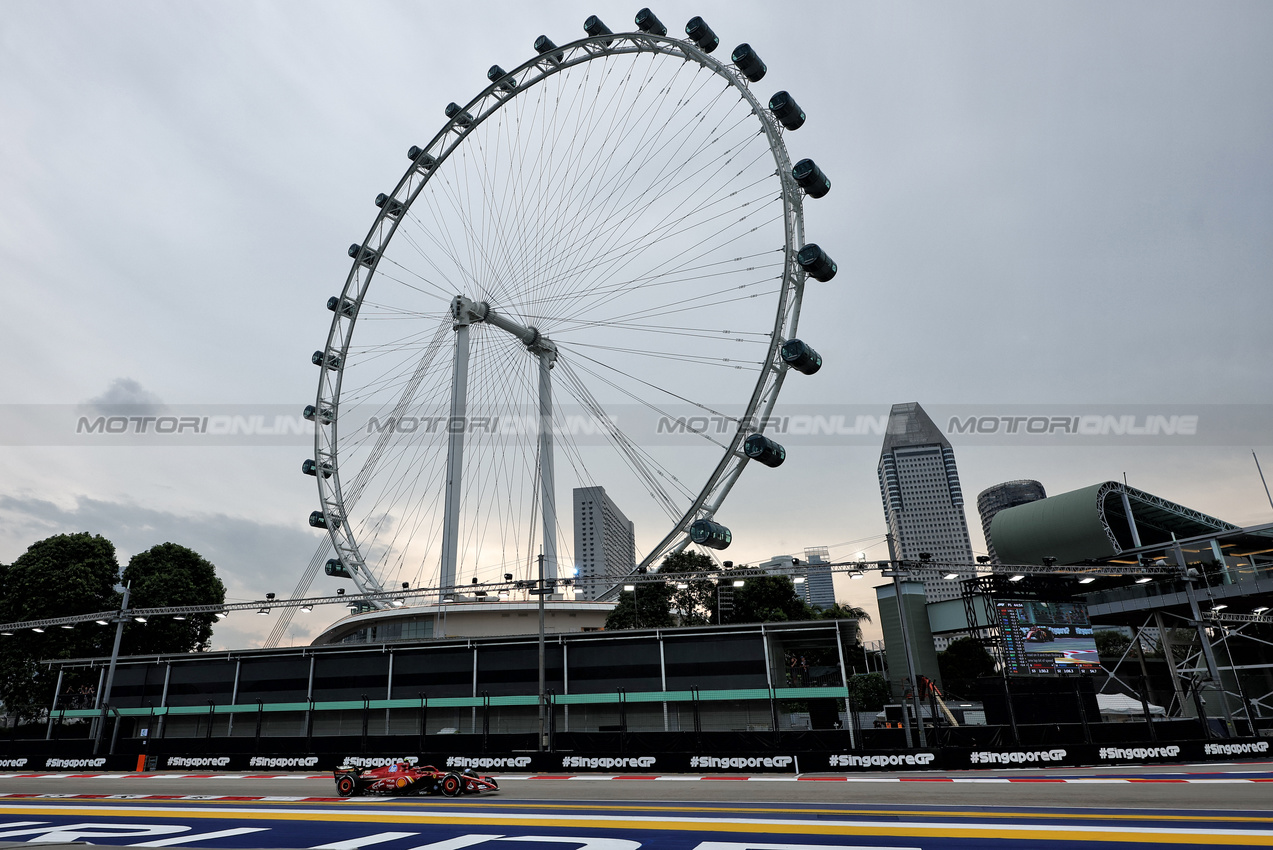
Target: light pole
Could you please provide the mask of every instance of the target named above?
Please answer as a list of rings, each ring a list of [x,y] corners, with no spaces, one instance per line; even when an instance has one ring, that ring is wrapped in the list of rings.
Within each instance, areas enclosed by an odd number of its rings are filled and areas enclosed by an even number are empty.
[[[536,591],[538,595],[538,716],[539,724],[538,751],[543,752],[546,747],[546,710],[545,669],[545,599],[546,589],[544,585],[544,555],[541,551],[538,557],[538,579]]]
[[[901,567],[901,562],[896,560],[894,539],[891,532],[887,537],[891,560],[889,566],[893,581],[906,662],[908,679],[911,687],[911,694],[916,716],[919,747],[927,747],[926,736],[919,701],[919,692],[908,626],[908,621],[903,600],[903,589]],[[906,733],[907,745],[911,746],[911,738],[908,714],[908,702],[903,698],[903,720]]]
[[[639,613],[637,593],[635,584],[624,584],[624,590],[633,593],[634,620],[634,628],[639,628]]]
[[[107,675],[102,692],[99,696],[100,711],[94,743],[93,755],[97,755],[100,749],[118,657],[124,625],[127,617],[130,588],[130,584],[123,586],[123,592],[120,610],[115,622],[117,626]],[[119,720],[117,715],[116,724]]]

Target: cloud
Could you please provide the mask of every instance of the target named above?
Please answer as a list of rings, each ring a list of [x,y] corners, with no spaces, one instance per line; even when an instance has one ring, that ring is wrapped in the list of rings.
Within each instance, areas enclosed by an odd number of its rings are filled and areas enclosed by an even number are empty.
[[[115,378],[103,393],[88,400],[88,404],[98,412],[105,415],[118,414],[155,415],[163,409],[162,400],[155,394],[147,390],[137,381],[131,378]]]
[[[288,598],[316,548],[324,539],[299,528],[258,522],[217,513],[181,515],[136,504],[78,497],[70,508],[43,499],[0,496],[0,547],[16,555],[38,540],[60,533],[88,532],[101,535],[115,543],[121,569],[131,556],[163,542],[173,542],[193,549],[215,565],[231,602],[262,599],[268,591]],[[276,620],[236,613],[214,628],[213,648],[261,646]],[[328,622],[312,613],[309,623],[298,618],[292,628],[296,643],[307,643]],[[332,609],[331,620],[345,612]],[[315,592],[330,592],[331,588],[318,588]]]

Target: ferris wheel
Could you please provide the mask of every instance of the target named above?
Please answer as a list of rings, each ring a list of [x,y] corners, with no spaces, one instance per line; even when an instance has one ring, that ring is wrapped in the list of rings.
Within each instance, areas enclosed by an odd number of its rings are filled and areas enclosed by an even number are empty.
[[[373,594],[403,582],[449,591],[471,573],[475,582],[522,574],[540,553],[550,580],[581,558],[557,489],[602,486],[634,524],[640,567],[690,545],[723,550],[733,537],[721,507],[747,464],[781,465],[786,450],[763,432],[788,373],[814,374],[822,358],[796,335],[806,279],[831,280],[837,268],[822,247],[804,241],[803,200],[825,196],[830,182],[813,161],[790,162],[782,136],[804,124],[805,114],[786,91],[762,101],[752,89],[767,69],[749,44],[738,45],[727,64],[713,56],[720,39],[700,17],[688,22],[685,39],[673,38],[649,9],[642,9],[633,32],[613,32],[594,15],[584,23],[586,37],[559,46],[545,35],[534,41],[535,57],[507,71],[492,65],[487,86],[467,104],[450,103],[437,135],[407,152],[409,164],[396,186],[374,198],[377,211],[366,238],[348,248],[352,263],[343,290],[327,302],[333,314],[326,344],[312,356],[320,372],[316,400],[304,413],[315,423],[315,450],[302,471],[316,477],[321,505],[309,524],[327,530],[337,555],[326,570]],[[657,437],[672,422],[690,446]]]

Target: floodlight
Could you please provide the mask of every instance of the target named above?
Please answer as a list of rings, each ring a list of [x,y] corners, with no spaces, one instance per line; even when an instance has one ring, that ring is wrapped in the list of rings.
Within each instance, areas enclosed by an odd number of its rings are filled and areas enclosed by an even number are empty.
[[[1083,578],[1079,579],[1078,584],[1089,584],[1095,582],[1095,577],[1088,576]]]
[[[1224,603],[1221,603],[1212,605],[1212,611],[1219,611],[1225,609],[1230,606]]]
[[[1148,576],[1143,576],[1136,579],[1135,583],[1139,584],[1143,584],[1148,583],[1152,581],[1152,577]]]
[[[303,612],[312,612],[314,606],[311,604],[305,604],[299,609]]]
[[[147,623],[147,618],[143,616],[134,616],[134,620],[139,623]]]
[[[960,577],[957,572],[950,572],[943,575],[942,578],[945,580],[954,580]]]
[[[222,620],[229,616],[228,612],[218,612],[214,615],[217,619]]]
[[[261,607],[257,612],[258,615],[267,615],[270,613],[270,609],[267,607]]]
[[[1021,581],[1025,578],[1025,574],[1015,574],[1011,576],[1007,579],[1011,582],[1017,582]]]
[[[625,584],[622,589],[627,592],[635,592],[635,585],[629,584]]]
[[[39,627],[35,627],[31,630],[37,633],[44,633],[44,629]]]
[[[102,620],[100,619],[95,621],[97,625],[105,626],[110,624],[107,620]]]
[[[805,577],[801,576],[793,577],[793,584],[801,584],[805,582]]]
[[[733,587],[738,588],[745,586],[745,581],[741,579],[737,579],[732,582]]]

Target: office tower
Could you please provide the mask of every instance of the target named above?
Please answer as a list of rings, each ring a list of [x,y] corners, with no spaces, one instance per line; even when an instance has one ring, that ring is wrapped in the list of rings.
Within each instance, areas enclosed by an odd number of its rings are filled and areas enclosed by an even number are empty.
[[[1046,493],[1042,484],[1034,480],[1015,480],[994,485],[983,490],[977,497],[977,505],[988,553],[993,564],[1001,563],[994,546],[991,534],[991,524],[995,515],[1003,510],[1046,498]]]
[[[574,488],[574,551],[578,571],[576,599],[594,600],[635,569],[635,539],[634,526],[607,495],[601,486]]]
[[[805,549],[806,581],[804,585],[804,599],[810,605],[817,608],[832,608],[836,602],[829,557],[828,547],[812,547]]]
[[[836,605],[831,571],[827,557],[830,551],[825,547],[805,549],[805,560],[797,565],[797,559],[790,555],[776,555],[767,561],[756,564],[754,568],[770,573],[775,573],[805,580],[795,584],[796,594],[809,605],[819,608],[828,608]]]
[[[891,410],[878,468],[879,483],[888,530],[892,536],[894,557],[908,561],[920,561],[922,552],[931,555],[932,566],[913,570],[912,578],[923,582],[927,600],[932,603],[960,596],[958,581],[944,579],[943,575],[957,573],[962,577],[971,577],[973,558],[966,522],[963,498],[952,448],[936,425],[918,403],[895,404]]]

